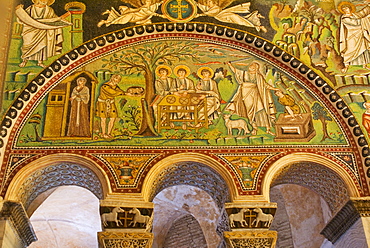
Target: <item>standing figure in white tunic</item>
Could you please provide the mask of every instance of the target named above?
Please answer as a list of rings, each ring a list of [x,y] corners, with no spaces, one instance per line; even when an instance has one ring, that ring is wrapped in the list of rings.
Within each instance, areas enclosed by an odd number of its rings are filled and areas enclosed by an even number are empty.
[[[157,11],[162,2],[158,2],[155,0],[145,0],[141,1],[136,0],[134,1],[124,1],[135,5],[139,8],[130,8],[126,6],[120,6],[118,11],[113,7],[109,10],[106,11],[102,14],[108,14],[107,20],[101,20],[97,26],[100,27],[105,24],[107,26],[114,24],[123,24],[130,23],[143,24],[147,24],[151,23],[151,18],[154,16],[161,16],[155,11]],[[142,4],[140,7],[140,2]]]
[[[355,12],[356,8],[352,3],[347,2],[343,2],[338,5],[339,10],[343,15],[341,16],[340,37],[340,52],[343,58],[345,67],[341,72],[345,73],[350,65],[362,65],[365,69],[370,69],[370,68],[366,65],[370,63],[370,18],[370,7],[369,5],[357,12]]]
[[[239,86],[235,94],[226,108],[228,110],[235,114],[249,119],[249,121],[253,128],[252,135],[256,135],[257,133],[258,127],[265,127],[268,134],[275,135],[271,130],[273,120],[275,119],[276,110],[270,90],[278,91],[278,89],[266,82],[265,78],[260,71],[260,64],[255,61],[250,64],[247,71],[237,69],[228,61],[228,65],[234,74]]]
[[[38,66],[45,67],[43,61],[62,52],[62,44],[63,40],[62,33],[62,28],[72,24],[57,16],[54,11],[50,6],[55,0],[33,0],[34,4],[24,10],[22,5],[18,5],[16,8],[16,14],[20,23],[23,24],[22,36],[23,40],[23,44],[21,49],[22,53],[22,62],[19,66],[24,68],[29,60],[36,60]]]

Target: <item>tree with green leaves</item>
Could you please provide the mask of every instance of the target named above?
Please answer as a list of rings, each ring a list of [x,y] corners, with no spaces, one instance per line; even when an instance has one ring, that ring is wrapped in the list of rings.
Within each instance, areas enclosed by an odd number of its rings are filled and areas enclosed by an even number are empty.
[[[37,126],[40,125],[42,117],[39,113],[36,113],[31,116],[29,121],[27,122],[33,126],[35,134],[35,141],[39,142],[43,141],[42,140],[38,132]]]
[[[327,111],[322,105],[317,102],[315,102],[311,109],[312,109],[312,115],[314,120],[319,120],[322,124],[322,128],[323,136],[320,142],[324,141],[326,139],[333,139],[329,136],[328,132],[327,127],[327,121],[331,121],[333,120],[331,116],[329,115]]]
[[[150,105],[153,101],[155,97],[155,89],[154,85],[155,77],[155,70],[158,65],[166,65],[170,66],[177,62],[183,61],[190,58],[193,62],[198,62],[200,55],[194,51],[198,47],[196,44],[188,42],[157,42],[155,43],[150,43],[139,46],[132,47],[113,54],[110,58],[102,60],[107,63],[103,65],[116,73],[131,74],[135,73],[143,75],[145,79],[145,96],[141,101],[142,115],[140,128],[137,135],[148,136],[156,136],[158,135],[154,127],[154,116],[153,109]]]

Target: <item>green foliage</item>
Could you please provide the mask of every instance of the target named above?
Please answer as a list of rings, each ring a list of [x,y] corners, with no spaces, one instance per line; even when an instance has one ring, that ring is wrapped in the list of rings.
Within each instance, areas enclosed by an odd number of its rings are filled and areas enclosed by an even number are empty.
[[[27,143],[34,142],[34,137],[32,135],[26,134],[25,135],[21,135],[21,137],[19,143]]]
[[[138,47],[133,47],[114,54],[107,59],[101,60],[104,62],[103,67],[107,67],[112,70],[119,72],[123,72],[127,74],[137,73],[141,73],[149,71],[154,72],[154,67],[161,64],[172,65],[189,57],[194,62],[199,61],[200,54],[194,53],[194,51],[197,47],[196,45],[189,42],[173,42],[160,42],[145,44]]]
[[[220,130],[214,129],[212,130],[211,130],[205,133],[203,137],[205,139],[209,140],[213,139],[217,139],[221,137],[222,133],[223,132],[218,131]]]
[[[312,115],[314,120],[318,120],[323,119],[327,121],[332,121],[332,117],[328,114],[327,110],[320,104],[317,102],[315,102],[311,109],[313,110]]]
[[[141,123],[141,111],[139,106],[132,106],[130,104],[126,110],[124,110],[124,114],[122,119],[127,122],[129,126],[133,126],[134,128],[134,130],[139,130]]]
[[[223,133],[216,129],[210,130],[208,131],[204,129],[196,130],[194,129],[190,130],[186,130],[178,129],[180,130],[169,129],[171,130],[162,131],[162,136],[167,139],[180,140],[186,139],[189,140],[213,140],[221,137],[222,134]]]
[[[345,138],[342,132],[338,131],[332,131],[334,132],[330,132],[329,134],[332,139],[340,143],[341,143],[345,142]]]
[[[30,119],[28,123],[35,125],[39,125],[41,122],[42,116],[38,113],[34,114],[30,117]]]

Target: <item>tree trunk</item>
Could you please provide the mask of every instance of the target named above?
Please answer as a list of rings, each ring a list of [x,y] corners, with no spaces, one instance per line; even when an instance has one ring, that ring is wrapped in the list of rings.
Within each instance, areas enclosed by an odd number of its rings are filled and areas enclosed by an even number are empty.
[[[37,128],[37,126],[35,125],[33,125],[35,133],[35,141],[40,142],[42,141],[42,139],[39,134]]]
[[[147,136],[158,136],[158,134],[154,128],[154,119],[153,110],[152,106],[150,106],[152,102],[154,99],[155,94],[154,81],[153,73],[149,70],[147,70],[144,74],[146,85],[145,94],[145,98],[141,99],[142,120],[140,129],[136,135]]]
[[[322,123],[323,133],[323,137],[320,142],[321,142],[328,138],[328,139],[332,139],[329,135],[327,129],[327,123],[325,119],[326,118],[320,118],[320,120]]]

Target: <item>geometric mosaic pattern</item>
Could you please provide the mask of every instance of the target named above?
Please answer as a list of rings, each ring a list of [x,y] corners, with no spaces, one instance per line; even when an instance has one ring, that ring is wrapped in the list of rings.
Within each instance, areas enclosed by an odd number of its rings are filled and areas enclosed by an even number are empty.
[[[26,210],[32,202],[37,196],[46,191],[53,188],[60,186],[73,185],[82,187],[87,189],[93,193],[97,198],[102,199],[103,195],[102,186],[98,178],[95,173],[88,168],[76,164],[60,163],[62,164],[48,166],[38,170],[34,172],[27,178],[23,184],[19,189],[19,198]]]
[[[230,194],[227,186],[223,178],[215,171],[209,167],[200,163],[192,162],[179,162],[181,163],[176,163],[168,167],[162,171],[153,187],[153,190],[150,199],[151,202],[156,195],[164,189],[171,186],[180,185],[188,185],[192,186],[197,187],[205,191],[213,198],[219,209],[223,208],[225,202],[230,201]]]
[[[333,214],[340,210],[340,209],[349,199],[349,193],[347,188],[344,182],[335,172],[328,168],[322,165],[316,163],[310,162],[299,162],[301,163],[296,163],[283,168],[278,175],[274,178],[272,182],[271,187],[282,184],[296,184],[310,189],[323,197]]]

